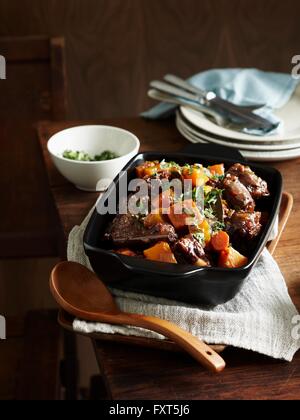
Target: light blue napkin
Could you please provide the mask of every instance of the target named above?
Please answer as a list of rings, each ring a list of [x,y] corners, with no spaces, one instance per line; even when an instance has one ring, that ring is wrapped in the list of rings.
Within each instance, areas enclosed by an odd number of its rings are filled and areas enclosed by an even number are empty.
[[[212,91],[222,98],[230,101],[238,105],[252,105],[258,103],[265,103],[265,107],[254,112],[274,122],[280,122],[272,113],[273,109],[278,109],[282,107],[288,102],[294,91],[299,81],[294,79],[291,75],[282,73],[266,72],[255,69],[240,69],[215,69],[206,71],[195,75],[188,79],[191,83],[200,88],[207,91]],[[164,103],[160,103],[149,110],[140,114],[144,117],[150,119],[159,119],[169,117],[176,110],[176,105]],[[265,135],[264,131],[252,130],[250,134]],[[278,130],[283,129],[279,125]]]

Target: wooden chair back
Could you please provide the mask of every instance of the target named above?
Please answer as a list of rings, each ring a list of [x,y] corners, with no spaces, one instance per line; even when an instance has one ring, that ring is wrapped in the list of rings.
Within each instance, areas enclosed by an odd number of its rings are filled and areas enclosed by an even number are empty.
[[[6,79],[0,81],[0,119],[28,119],[34,121],[42,119],[53,119],[57,120],[65,118],[67,109],[66,88],[65,45],[64,38],[51,38],[40,36],[28,36],[24,37],[0,37],[0,55],[4,57],[6,64]]]

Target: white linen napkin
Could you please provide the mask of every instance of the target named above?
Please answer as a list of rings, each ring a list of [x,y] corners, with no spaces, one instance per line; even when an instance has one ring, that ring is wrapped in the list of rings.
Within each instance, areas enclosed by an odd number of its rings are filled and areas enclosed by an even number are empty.
[[[240,292],[230,301],[211,309],[177,302],[145,295],[132,293],[111,289],[121,310],[127,312],[154,316],[171,321],[208,343],[229,345],[258,352],[277,359],[291,361],[295,353],[300,347],[300,338],[295,333],[295,321],[297,321],[298,312],[290,298],[285,281],[277,264],[266,248],[259,261],[245,282]],[[78,332],[91,333],[95,332],[150,337],[158,339],[164,339],[164,337],[156,333],[139,328],[88,322],[76,319],[73,324],[74,330]],[[83,234],[92,212],[93,208],[80,226],[75,226],[69,235],[68,246],[68,260],[78,262],[91,269],[88,259],[84,252],[83,243]],[[278,233],[275,227],[272,237]]]

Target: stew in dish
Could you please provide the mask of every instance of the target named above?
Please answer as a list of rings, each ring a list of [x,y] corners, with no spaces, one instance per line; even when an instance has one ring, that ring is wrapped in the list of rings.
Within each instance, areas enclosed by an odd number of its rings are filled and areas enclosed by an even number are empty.
[[[104,235],[104,239],[115,252],[128,256],[175,264],[186,264],[202,267],[238,268],[247,264],[249,253],[254,246],[268,217],[266,213],[259,211],[261,200],[270,195],[267,183],[253,172],[249,166],[237,163],[226,169],[223,163],[205,167],[199,163],[179,165],[175,162],[148,161],[135,168],[137,179],[143,182],[146,187],[143,194],[128,196],[128,210],[115,216]],[[132,211],[129,205],[132,201],[138,210]]]

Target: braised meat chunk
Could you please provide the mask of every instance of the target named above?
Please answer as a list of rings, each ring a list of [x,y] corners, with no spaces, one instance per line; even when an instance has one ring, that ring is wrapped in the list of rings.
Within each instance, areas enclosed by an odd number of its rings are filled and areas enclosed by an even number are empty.
[[[193,235],[188,235],[183,237],[175,243],[174,248],[174,253],[176,257],[177,261],[194,265],[201,266],[210,266],[210,263],[201,244],[195,239]]]
[[[162,223],[159,223],[151,228],[150,231],[150,235],[154,237],[158,235],[159,240],[164,240],[170,242],[174,242],[176,241],[178,237],[176,232],[174,228],[170,223],[164,223],[166,222]]]
[[[241,164],[237,163],[230,167],[227,173],[237,177],[241,183],[245,186],[250,193],[253,198],[256,199],[270,195],[268,189],[267,182],[263,180],[253,172],[249,166],[245,166]]]
[[[226,222],[226,229],[229,235],[233,236],[237,239],[241,239],[252,240],[260,234],[262,226],[261,223],[261,212],[254,212],[250,213],[248,212],[240,211],[238,212],[234,212],[230,219]]]
[[[128,242],[134,238],[139,238],[144,236],[145,232],[144,226],[140,223],[138,219],[130,214],[125,214],[123,215],[117,215],[113,220],[111,224],[104,235],[104,239],[108,241],[112,241],[116,246],[126,247]]]
[[[240,182],[237,176],[227,173],[223,181],[223,185],[225,198],[234,209],[239,210],[243,210],[252,212],[255,208],[255,202],[247,188]]]
[[[142,245],[146,245],[160,240],[161,241],[173,242],[177,240],[177,235],[173,226],[167,223],[159,223],[149,228],[145,227],[143,222],[139,218],[134,215],[128,214],[117,215],[114,219],[104,237],[104,239],[112,242],[115,246],[122,247],[126,247]]]

